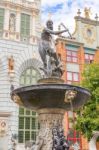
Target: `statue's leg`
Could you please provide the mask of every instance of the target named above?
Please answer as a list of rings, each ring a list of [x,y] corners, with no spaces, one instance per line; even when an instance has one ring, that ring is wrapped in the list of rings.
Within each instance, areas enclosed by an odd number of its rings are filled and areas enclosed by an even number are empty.
[[[60,65],[59,64],[59,60],[58,57],[56,53],[53,53],[53,56],[56,61],[56,66]]]
[[[48,47],[47,52],[49,56],[53,57],[55,61],[55,65],[58,66],[59,65],[59,61],[58,57],[56,53],[56,50],[54,46],[52,47],[50,43],[48,43]]]
[[[54,58],[55,60],[55,65],[58,66],[59,64],[59,60],[57,55],[55,51],[54,53],[54,51],[50,46],[50,51],[49,49],[50,53],[50,56]]]
[[[45,69],[47,66],[46,53],[46,52],[43,45],[41,44],[39,44],[39,53],[43,63]]]

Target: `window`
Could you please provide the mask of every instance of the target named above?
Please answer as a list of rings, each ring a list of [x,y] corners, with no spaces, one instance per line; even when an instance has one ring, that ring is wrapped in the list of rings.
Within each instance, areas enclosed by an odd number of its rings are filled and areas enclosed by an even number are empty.
[[[77,131],[75,131],[71,129],[69,129],[68,137],[67,138],[71,146],[72,145],[73,145],[77,142],[81,148],[81,137],[79,132]]]
[[[67,62],[71,62],[76,63],[78,62],[78,58],[77,53],[78,52],[74,51],[67,50]]]
[[[67,72],[67,83],[70,84],[72,83],[79,82],[79,73],[77,72]]]
[[[94,59],[94,55],[92,54],[85,54],[85,63],[88,64],[92,63]]]
[[[20,84],[21,86],[34,84],[38,82],[37,81],[40,77],[40,75],[38,71],[34,69],[30,68],[28,69],[24,72],[23,73],[21,76],[20,80]]]
[[[69,132],[68,130],[68,136],[67,137],[69,141],[70,145],[75,145],[73,144],[78,143],[80,147],[81,145],[81,137],[79,132],[74,130],[73,131],[73,126],[75,122],[75,113],[71,112],[73,111],[68,111],[68,120],[69,118],[68,124],[68,128]]]
[[[0,31],[4,30],[3,29],[4,19],[4,9],[0,8]]]
[[[29,37],[30,35],[30,16],[26,14],[21,14],[21,37]]]
[[[38,132],[39,125],[38,123],[37,116],[36,112],[28,110],[29,109],[20,108],[19,111],[19,140],[18,138],[19,142],[19,143],[23,143],[28,140],[34,140],[34,141],[36,140],[36,136]],[[20,80],[20,84],[21,86],[33,84],[37,82],[37,81],[40,77],[40,75],[38,71],[33,68],[30,68],[26,70],[22,73]]]

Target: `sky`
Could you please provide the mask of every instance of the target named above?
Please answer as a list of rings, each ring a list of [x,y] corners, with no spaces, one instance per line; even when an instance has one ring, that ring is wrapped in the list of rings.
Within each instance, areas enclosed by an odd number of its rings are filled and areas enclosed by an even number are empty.
[[[95,18],[95,14],[98,13],[99,7],[99,0],[41,0],[42,18],[42,26],[45,26],[45,22],[46,22],[48,18],[49,20],[49,13],[51,13],[51,19],[53,20],[54,24],[54,28],[57,29],[57,28],[60,23],[64,23],[64,24],[68,29],[69,27],[70,32],[73,32],[75,27],[75,22],[74,18],[77,14],[78,9],[80,9],[82,13],[81,12],[81,16],[84,16],[84,8],[86,7],[91,8],[91,18],[93,19]],[[29,0],[31,1],[33,0]]]
[[[61,22],[65,24],[64,25],[68,28],[69,28],[70,31],[73,32],[75,27],[75,22],[74,18],[77,14],[78,9],[81,9],[81,16],[84,16],[84,8],[87,7],[91,9],[91,18],[94,19],[97,12],[98,16],[99,14],[98,15],[99,9],[99,0],[42,0],[42,22],[45,23],[49,17],[49,15],[47,14],[51,13],[51,17],[54,22],[54,28],[58,28],[57,27]]]

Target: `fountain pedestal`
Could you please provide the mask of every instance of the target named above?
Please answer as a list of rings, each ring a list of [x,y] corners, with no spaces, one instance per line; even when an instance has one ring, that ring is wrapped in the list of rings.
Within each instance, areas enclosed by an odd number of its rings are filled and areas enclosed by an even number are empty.
[[[64,137],[62,123],[65,111],[67,111],[71,109],[71,104],[72,102],[72,107],[75,109],[79,107],[84,104],[88,100],[90,96],[90,92],[87,90],[83,88],[76,86],[64,84],[62,79],[57,78],[43,78],[45,79],[40,79],[37,84],[19,88],[15,90],[12,91],[11,96],[13,101],[18,104],[32,110],[36,110],[36,111],[38,114],[39,121],[40,125],[40,129],[38,134],[36,142],[33,147],[32,149],[35,150],[59,150],[68,149],[68,143]]]
[[[53,146],[53,139],[56,133],[55,132],[57,131],[55,131],[58,127],[59,130],[62,130],[62,123],[65,111],[62,109],[56,109],[51,108],[49,109],[42,109],[38,110],[38,116],[40,124],[40,129],[37,139],[35,147],[35,150],[36,150],[37,146],[39,148],[37,149],[46,150],[52,150]],[[54,133],[53,132],[54,129]]]

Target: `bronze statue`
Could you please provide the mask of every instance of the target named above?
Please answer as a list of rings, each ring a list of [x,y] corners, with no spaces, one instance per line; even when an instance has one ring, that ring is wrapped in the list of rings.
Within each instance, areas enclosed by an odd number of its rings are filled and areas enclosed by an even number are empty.
[[[39,44],[39,51],[41,58],[42,59],[44,68],[41,68],[44,72],[47,77],[55,76],[56,77],[61,77],[63,73],[61,62],[57,54],[56,53],[55,42],[52,35],[59,35],[63,33],[68,31],[68,29],[67,29],[60,31],[53,31],[53,22],[52,20],[48,20],[46,24],[46,28],[43,29],[41,36],[41,40]]]
[[[52,131],[53,137],[53,146],[52,150],[69,150],[69,144],[67,140],[65,139],[63,129],[59,127],[55,127],[55,129],[54,127]]]

